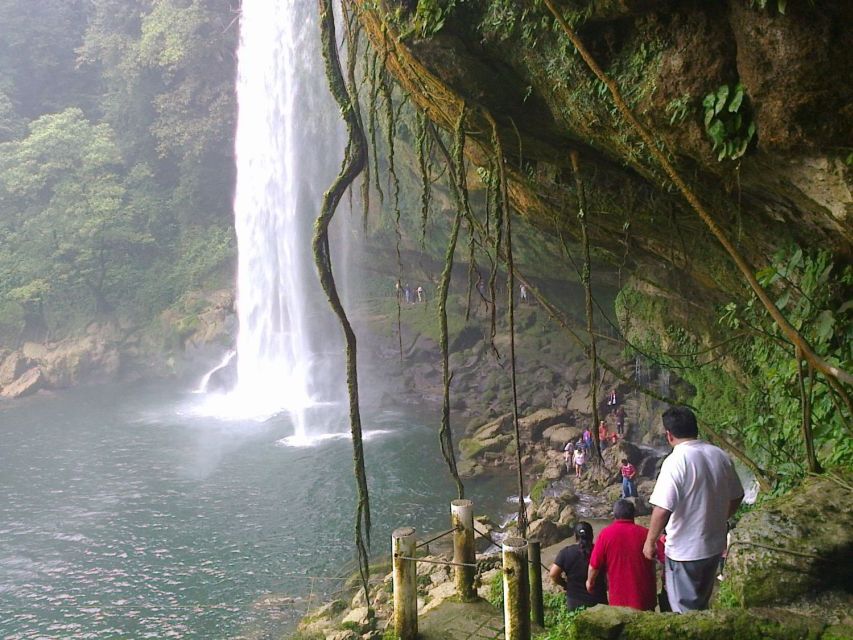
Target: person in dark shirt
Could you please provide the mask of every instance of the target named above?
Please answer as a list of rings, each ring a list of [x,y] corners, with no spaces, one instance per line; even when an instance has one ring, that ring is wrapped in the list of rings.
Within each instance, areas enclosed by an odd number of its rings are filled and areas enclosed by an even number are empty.
[[[607,590],[606,581],[603,576],[599,577],[592,593],[588,592],[585,585],[587,578],[588,565],[593,547],[593,528],[588,522],[579,522],[574,530],[577,543],[563,548],[558,554],[549,571],[552,581],[566,591],[567,609],[571,610],[584,606],[590,606],[607,603]]]

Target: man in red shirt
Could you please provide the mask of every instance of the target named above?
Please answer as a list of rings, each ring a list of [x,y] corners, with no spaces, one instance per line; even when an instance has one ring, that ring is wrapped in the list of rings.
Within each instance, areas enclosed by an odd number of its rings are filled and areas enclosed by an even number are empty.
[[[587,590],[591,593],[596,583],[596,579],[600,571],[606,571],[608,583],[608,601],[611,606],[624,606],[642,610],[654,611],[656,603],[656,581],[653,561],[646,559],[643,554],[643,547],[649,530],[634,523],[635,512],[633,504],[629,500],[621,499],[614,504],[614,522],[602,530],[595,544],[590,558],[587,579]]]
[[[620,469],[622,478],[622,498],[638,497],[636,486],[636,480],[637,472],[634,465],[630,464],[626,458],[621,459],[621,465]]]

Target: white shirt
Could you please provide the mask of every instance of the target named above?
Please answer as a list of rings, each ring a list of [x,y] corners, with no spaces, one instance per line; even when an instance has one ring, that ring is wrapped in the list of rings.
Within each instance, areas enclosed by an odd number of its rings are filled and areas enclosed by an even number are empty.
[[[717,447],[700,440],[689,440],[676,445],[663,464],[653,492],[649,499],[650,503],[672,512],[666,528],[666,556],[674,560],[681,561],[698,560],[721,554],[726,546],[726,522],[731,501],[743,496],[744,491],[730,459],[727,454]]]

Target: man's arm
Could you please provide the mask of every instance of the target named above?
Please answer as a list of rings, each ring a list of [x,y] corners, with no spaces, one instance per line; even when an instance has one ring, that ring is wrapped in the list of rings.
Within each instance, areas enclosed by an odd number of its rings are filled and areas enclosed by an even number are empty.
[[[730,501],[729,506],[727,518],[731,518],[735,514],[743,500],[744,496],[742,495],[737,498]]]
[[[586,584],[586,590],[590,593],[594,593],[595,584],[599,571],[600,570],[596,569],[590,564],[588,568],[588,574]]]
[[[646,539],[643,550],[643,555],[649,560],[654,560],[656,557],[656,543],[664,529],[671,515],[671,512],[661,507],[655,506],[653,510]]]
[[[566,588],[566,584],[561,567],[556,564],[552,564],[549,570],[549,575],[554,584],[558,585],[564,589]]]

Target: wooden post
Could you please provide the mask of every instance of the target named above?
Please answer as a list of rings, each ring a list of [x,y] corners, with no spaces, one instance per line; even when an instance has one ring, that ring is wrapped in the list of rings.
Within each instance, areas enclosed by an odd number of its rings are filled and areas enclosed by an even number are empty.
[[[415,529],[411,527],[403,527],[393,530],[392,537],[394,625],[395,634],[402,640],[415,640],[418,632],[417,607],[417,590],[416,573],[417,569],[415,560],[407,560],[402,558],[414,558],[416,545]]]
[[[531,617],[532,621],[541,627],[544,627],[544,606],[542,582],[541,545],[540,541],[528,541],[529,549],[529,567],[530,595]]]
[[[502,545],[505,636],[506,640],[530,640],[531,634],[529,603],[528,552],[528,542],[522,538],[510,537],[504,540]]]
[[[476,561],[474,542],[473,511],[473,501],[465,499],[459,499],[451,501],[451,526],[455,528],[453,535],[453,546],[454,550],[453,561],[461,564],[474,565]],[[456,593],[463,602],[469,602],[477,599],[477,594],[474,586],[475,566],[454,566]]]

